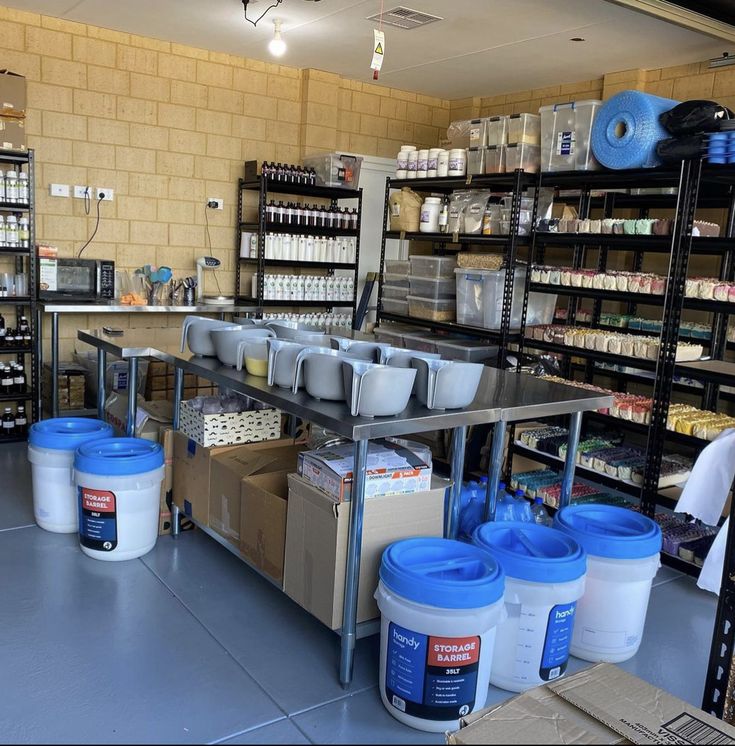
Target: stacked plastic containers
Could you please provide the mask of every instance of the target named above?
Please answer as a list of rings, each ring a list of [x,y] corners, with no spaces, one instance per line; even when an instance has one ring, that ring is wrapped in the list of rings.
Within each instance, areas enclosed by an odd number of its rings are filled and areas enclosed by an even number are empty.
[[[584,597],[579,601],[571,648],[572,654],[589,661],[617,663],[630,659],[637,651],[641,642],[653,579],[660,567],[661,531],[657,523],[650,518],[623,508],[603,505],[587,504],[562,508],[555,517],[554,526],[572,537],[586,550],[588,558],[587,584]]]
[[[538,114],[523,113],[510,116],[495,116],[471,121],[469,131],[469,145],[467,159],[467,174],[491,174],[509,172],[519,169],[530,172],[537,172],[539,168],[540,138],[540,120]]]
[[[392,260],[386,259],[382,290],[382,312],[408,316],[408,304],[407,297],[409,290],[409,278],[410,264],[408,260]]]
[[[585,100],[574,102],[544,106],[540,107],[540,163],[541,171],[579,171],[598,169],[599,165],[592,154],[591,139],[592,126],[596,114],[602,104],[601,100]]]
[[[565,673],[569,656],[577,605],[585,590],[586,559],[584,549],[571,537],[556,529],[531,523],[491,522],[478,527],[473,535],[473,542],[492,556],[506,573],[505,605],[508,617],[498,625],[490,677],[491,683],[504,689],[519,692],[559,678]]]
[[[497,330],[501,328],[504,289],[506,273],[506,269],[496,270],[486,270],[458,268],[455,271],[457,320],[460,324],[488,329]],[[517,266],[514,272],[510,324],[511,329],[520,329],[526,274],[526,266]]]
[[[379,575],[380,581],[375,597],[381,612],[380,675],[379,682],[382,701],[390,714],[403,723],[423,731],[440,732],[458,729],[460,719],[484,707],[487,696],[497,626],[503,619],[504,574],[495,559],[482,549],[465,543],[437,538],[417,538],[397,542],[388,547],[383,554]]]
[[[454,320],[456,313],[456,287],[454,276],[457,260],[453,257],[443,257],[414,255],[409,257],[410,262],[408,305],[409,316],[422,319],[441,322]]]

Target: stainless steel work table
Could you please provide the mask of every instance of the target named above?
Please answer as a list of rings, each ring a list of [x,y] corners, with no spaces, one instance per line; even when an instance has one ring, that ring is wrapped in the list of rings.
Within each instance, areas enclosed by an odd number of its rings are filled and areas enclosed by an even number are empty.
[[[195,374],[292,415],[320,425],[354,441],[354,479],[351,504],[341,641],[340,681],[346,686],[351,682],[357,629],[356,618],[364,510],[365,470],[369,440],[377,437],[398,436],[442,429],[452,429],[451,490],[449,500],[449,520],[444,533],[449,537],[456,537],[467,430],[470,425],[495,424],[485,513],[492,519],[501,470],[506,427],[509,423],[541,417],[572,414],[562,483],[561,506],[570,501],[582,412],[610,407],[612,397],[527,376],[486,367],[475,401],[466,409],[445,411],[429,410],[413,400],[400,416],[381,418],[352,417],[345,403],[315,400],[303,391],[296,393],[267,385],[266,380],[222,365],[215,359],[182,354],[169,345],[156,348],[158,330],[150,329],[109,336],[98,330],[79,330],[78,339],[95,347],[101,356],[110,353],[128,360],[130,386],[127,428],[130,435],[134,433],[138,358],[152,357],[175,365],[174,430],[177,426],[185,372]],[[172,507],[173,535],[178,534],[178,508]],[[104,394],[104,378],[101,374],[98,384]],[[101,417],[105,398],[99,397]]]
[[[136,306],[99,302],[84,303],[80,302],[39,302],[37,309],[36,327],[37,339],[37,354],[39,377],[37,400],[38,412],[42,412],[43,350],[43,313],[51,314],[51,368],[52,374],[51,417],[59,417],[57,384],[59,356],[58,350],[59,344],[58,326],[60,314],[139,313],[218,314],[222,317],[228,313],[248,313],[258,311],[254,306],[235,306],[202,304],[192,306],[170,305],[146,305]]]

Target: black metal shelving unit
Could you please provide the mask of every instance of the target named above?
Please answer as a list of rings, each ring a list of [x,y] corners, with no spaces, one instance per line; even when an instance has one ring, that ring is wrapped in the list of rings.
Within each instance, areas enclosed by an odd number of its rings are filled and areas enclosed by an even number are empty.
[[[519,234],[521,199],[525,192],[537,184],[537,175],[519,170],[510,173],[406,180],[386,179],[379,279],[377,320],[401,323],[435,331],[444,331],[495,342],[498,346],[498,365],[501,365],[509,345],[520,341],[520,336],[511,329],[511,311],[514,280],[518,256],[518,248],[527,247],[529,261],[532,236]],[[383,292],[386,242],[389,238],[432,243],[433,252],[445,255],[454,251],[458,248],[467,249],[474,247],[496,247],[502,250],[504,266],[506,270],[500,328],[492,330],[450,322],[431,321],[383,311]],[[457,234],[389,231],[389,197],[392,189],[399,189],[407,186],[418,192],[428,194],[436,193],[448,194],[456,190],[482,188],[512,193],[510,232],[506,235]],[[535,210],[531,220],[536,221]]]
[[[39,367],[40,353],[38,346],[37,314],[35,292],[37,285],[37,268],[35,224],[35,182],[34,151],[21,152],[0,150],[0,168],[7,169],[25,170],[28,175],[29,199],[27,203],[0,202],[0,212],[4,217],[15,214],[29,217],[29,239],[27,247],[0,244],[0,258],[13,261],[13,273],[25,273],[30,295],[21,297],[0,297],[0,310],[5,318],[6,326],[16,327],[21,316],[25,316],[32,329],[32,341],[30,346],[0,347],[0,360],[7,362],[9,357],[25,368],[28,384],[23,392],[14,392],[0,395],[0,401],[4,404],[19,404],[31,402],[30,411],[27,411],[28,425],[40,418],[38,407],[40,371]],[[11,443],[24,442],[26,437],[1,438],[0,443]]]
[[[235,296],[238,303],[256,305],[260,316],[265,308],[321,308],[328,310],[335,308],[351,308],[354,325],[358,300],[358,276],[360,252],[360,239],[362,212],[362,188],[357,190],[310,185],[296,184],[259,177],[253,180],[238,180],[238,230],[235,243],[236,261]],[[352,301],[314,300],[305,301],[264,299],[264,278],[268,268],[291,268],[301,270],[324,270],[329,277],[337,270],[348,270],[354,274],[354,295]],[[335,208],[340,201],[355,199],[358,203],[358,228],[350,229],[283,224],[267,220],[266,209],[267,200],[271,194],[289,195],[303,199],[310,198],[330,201],[330,206]],[[277,260],[265,257],[265,237],[270,233],[335,237],[354,237],[356,245],[354,262],[342,263],[298,260]],[[242,266],[255,265],[258,274],[257,297],[241,293]],[[256,191],[259,195],[257,221],[243,221],[243,191]],[[240,257],[240,244],[242,231],[250,231],[258,234],[258,248],[257,257]]]

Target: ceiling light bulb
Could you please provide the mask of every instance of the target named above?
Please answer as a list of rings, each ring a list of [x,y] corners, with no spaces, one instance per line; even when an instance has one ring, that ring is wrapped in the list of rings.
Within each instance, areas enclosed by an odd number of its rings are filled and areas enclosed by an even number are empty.
[[[268,49],[271,54],[276,57],[281,57],[287,51],[287,46],[281,35],[281,19],[274,19],[274,38],[269,42]]]

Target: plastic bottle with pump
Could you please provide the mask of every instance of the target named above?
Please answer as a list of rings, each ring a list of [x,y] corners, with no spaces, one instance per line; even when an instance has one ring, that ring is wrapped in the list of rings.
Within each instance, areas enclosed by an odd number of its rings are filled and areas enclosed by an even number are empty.
[[[533,504],[530,509],[533,517],[533,522],[540,525],[551,526],[553,525],[553,520],[546,510],[543,499],[540,497],[536,497]]]

